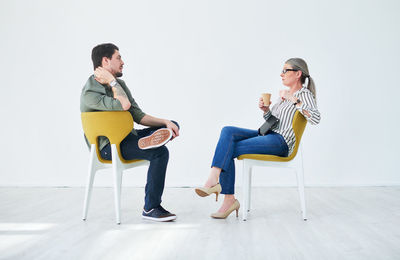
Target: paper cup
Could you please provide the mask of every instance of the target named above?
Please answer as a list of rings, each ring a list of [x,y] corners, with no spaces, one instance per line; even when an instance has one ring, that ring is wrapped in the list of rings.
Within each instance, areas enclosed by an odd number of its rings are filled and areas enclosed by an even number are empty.
[[[271,95],[270,93],[262,93],[261,95],[263,99],[264,105],[264,106],[268,106],[270,105],[270,101]]]

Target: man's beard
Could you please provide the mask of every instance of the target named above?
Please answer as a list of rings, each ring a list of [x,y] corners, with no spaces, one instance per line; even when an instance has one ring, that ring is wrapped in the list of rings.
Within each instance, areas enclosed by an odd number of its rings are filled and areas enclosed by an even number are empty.
[[[122,72],[118,72],[114,75],[117,77],[122,77],[123,75],[123,73]]]

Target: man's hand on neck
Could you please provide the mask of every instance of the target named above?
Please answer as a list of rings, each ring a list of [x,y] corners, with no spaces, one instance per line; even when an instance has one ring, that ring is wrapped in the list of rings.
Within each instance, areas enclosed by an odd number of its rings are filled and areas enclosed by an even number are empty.
[[[95,71],[94,70],[95,79],[101,84],[105,84],[109,85],[115,78],[108,70],[102,67],[97,67]]]
[[[101,84],[107,84],[112,90],[114,95],[113,96],[114,98],[119,100],[124,110],[128,110],[130,108],[131,104],[126,94],[118,82],[117,82],[111,87],[110,83],[115,80],[115,78],[109,71],[102,67],[97,67],[94,73],[95,77],[95,79]]]

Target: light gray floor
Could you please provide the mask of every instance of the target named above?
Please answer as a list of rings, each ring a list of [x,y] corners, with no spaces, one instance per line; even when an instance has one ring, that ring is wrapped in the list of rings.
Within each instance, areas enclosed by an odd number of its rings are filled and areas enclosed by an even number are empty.
[[[164,195],[164,206],[178,215],[177,221],[170,223],[158,223],[142,220],[140,216],[143,203],[143,188],[134,188],[124,187],[122,193],[122,225],[115,225],[112,188],[95,188],[87,222],[81,221],[81,211],[84,192],[83,188],[0,188],[0,259],[192,259],[358,259],[400,259],[400,187],[336,188],[306,188],[306,197],[309,221],[302,221],[296,188],[253,188],[253,202],[248,221],[244,222],[232,214],[227,220],[213,220],[208,215],[217,209],[221,202],[215,202],[215,197],[198,198],[192,188],[166,188]],[[239,190],[238,197],[240,201],[241,194]]]

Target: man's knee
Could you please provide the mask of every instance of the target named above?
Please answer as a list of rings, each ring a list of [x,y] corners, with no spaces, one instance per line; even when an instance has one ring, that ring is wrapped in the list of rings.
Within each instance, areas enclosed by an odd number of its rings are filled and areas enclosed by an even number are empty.
[[[167,147],[165,146],[161,146],[155,149],[154,150],[154,157],[152,158],[163,158],[164,160],[168,160],[169,158],[169,151]]]

